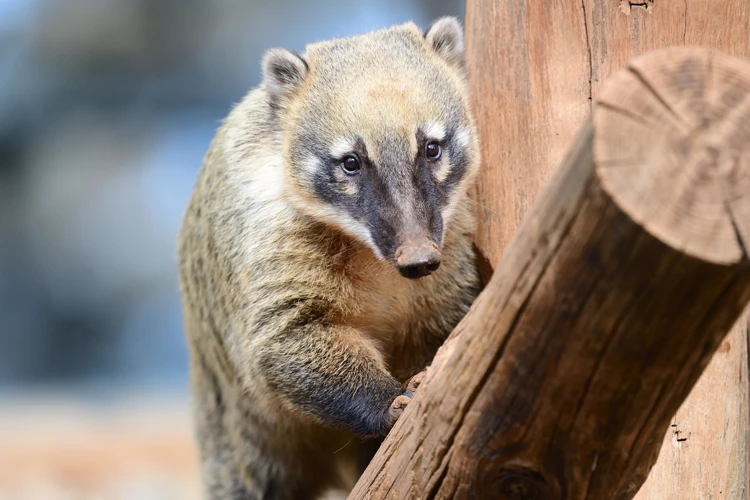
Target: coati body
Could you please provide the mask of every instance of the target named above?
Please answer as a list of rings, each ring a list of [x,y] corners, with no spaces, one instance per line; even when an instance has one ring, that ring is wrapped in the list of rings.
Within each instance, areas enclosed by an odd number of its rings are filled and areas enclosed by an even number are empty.
[[[368,438],[385,435],[411,396],[404,383],[429,364],[438,347],[468,310],[480,287],[472,248],[473,208],[467,193],[477,168],[479,149],[462,71],[463,35],[457,20],[444,17],[423,34],[412,22],[355,37],[309,45],[303,55],[272,48],[263,59],[263,83],[233,109],[211,143],[184,218],[179,244],[184,317],[191,358],[191,381],[206,496],[213,499],[315,499],[329,489],[350,490],[359,473]]]

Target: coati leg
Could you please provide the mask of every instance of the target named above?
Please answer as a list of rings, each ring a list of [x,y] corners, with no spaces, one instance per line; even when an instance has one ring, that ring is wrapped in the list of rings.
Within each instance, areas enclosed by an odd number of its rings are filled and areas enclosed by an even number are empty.
[[[349,430],[360,436],[382,436],[386,434],[402,410],[403,403],[393,402],[405,392],[405,388],[388,372],[381,355],[364,334],[350,327],[312,323],[278,332],[256,352],[261,370],[268,384],[293,410],[313,417],[324,424]]]
[[[357,468],[359,476],[363,473],[378,450],[385,437],[369,438],[361,443],[357,458]],[[423,380],[427,369],[425,369],[412,377],[407,381],[405,393],[397,397],[393,405],[397,405],[399,401],[406,403],[410,402],[412,396]]]
[[[323,434],[312,440],[302,429],[289,430],[282,421],[271,419],[260,413],[253,400],[248,397],[239,385],[228,385],[214,376],[209,367],[203,365],[194,371],[193,388],[204,485],[204,498],[208,500],[314,500],[328,487],[341,487],[334,457],[321,451],[332,440]]]
[[[204,498],[213,500],[246,499],[252,498],[235,463],[235,454],[226,423],[227,407],[224,392],[215,374],[199,354],[195,354],[191,376],[194,412],[197,428],[197,440],[200,445],[201,464],[204,490]]]
[[[361,333],[353,329],[312,322],[289,329],[276,330],[272,337],[256,339],[252,349],[261,375],[272,390],[272,399],[258,400],[259,394],[243,386],[241,381],[218,380],[204,363],[194,363],[194,387],[206,496],[210,500],[313,500],[330,488],[352,487],[341,480],[338,460],[350,461],[353,467],[360,456],[367,465],[380,440],[369,439],[362,443],[357,439],[347,446],[343,446],[353,437],[345,429],[361,436],[384,436],[401,412],[411,393],[389,374],[379,352]],[[285,417],[264,413],[278,404],[288,405]],[[335,441],[348,435],[342,444]]]

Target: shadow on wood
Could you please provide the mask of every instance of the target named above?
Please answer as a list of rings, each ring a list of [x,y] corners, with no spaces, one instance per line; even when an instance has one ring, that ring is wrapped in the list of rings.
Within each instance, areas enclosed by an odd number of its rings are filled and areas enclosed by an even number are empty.
[[[654,463],[670,420],[750,298],[750,267],[746,253],[750,230],[750,65],[700,47],[653,52],[636,60],[604,84],[592,116],[507,249],[488,286],[434,360],[420,389],[357,485],[349,498],[495,498],[503,500],[632,499]]]

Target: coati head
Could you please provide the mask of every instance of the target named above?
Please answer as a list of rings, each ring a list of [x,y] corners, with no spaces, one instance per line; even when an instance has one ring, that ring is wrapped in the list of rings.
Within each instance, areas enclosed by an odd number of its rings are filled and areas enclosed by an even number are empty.
[[[461,25],[453,18],[442,18],[422,34],[413,22],[353,37],[309,45],[303,55],[280,49],[270,49],[263,58],[263,81],[283,134],[285,175],[288,193],[303,212],[339,229],[369,246],[379,258],[392,262],[406,278],[420,278],[438,269],[446,228],[458,203],[467,196],[467,185],[478,167],[478,146],[463,73],[463,37]]]

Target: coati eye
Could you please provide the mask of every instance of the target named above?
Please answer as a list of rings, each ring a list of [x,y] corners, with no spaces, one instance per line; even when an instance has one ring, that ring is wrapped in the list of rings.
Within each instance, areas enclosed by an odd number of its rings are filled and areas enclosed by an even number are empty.
[[[355,155],[348,155],[342,160],[341,165],[342,170],[348,175],[357,175],[360,171],[360,163],[358,159]]]
[[[432,160],[436,160],[439,159],[442,153],[442,149],[439,143],[434,141],[426,143],[425,149],[425,153],[426,157]]]

